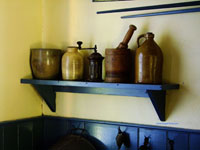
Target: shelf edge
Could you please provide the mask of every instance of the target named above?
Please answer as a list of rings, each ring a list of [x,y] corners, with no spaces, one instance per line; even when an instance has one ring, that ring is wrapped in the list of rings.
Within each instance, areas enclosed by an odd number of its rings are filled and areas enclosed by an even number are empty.
[[[125,89],[142,90],[168,90],[179,89],[179,84],[159,84],[161,85],[155,84],[141,84],[123,83],[113,83],[99,82],[95,82],[77,81],[73,81],[55,80],[46,80],[28,79],[21,79],[21,83],[25,84],[42,85],[56,86],[73,87],[79,87],[96,88],[110,88]]]

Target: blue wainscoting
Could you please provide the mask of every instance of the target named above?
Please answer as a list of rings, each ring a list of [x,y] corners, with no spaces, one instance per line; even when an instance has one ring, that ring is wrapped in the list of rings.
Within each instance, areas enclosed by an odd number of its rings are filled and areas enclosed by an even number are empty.
[[[26,119],[21,120],[5,122],[0,123],[0,150],[42,150],[43,144],[43,118],[39,117],[36,118]]]
[[[75,128],[79,128],[86,129],[90,135],[95,138],[103,144],[102,149],[111,150],[117,150],[118,148],[115,140],[118,133],[118,128],[120,127],[122,131],[128,133],[130,140],[130,148],[126,148],[123,144],[120,150],[135,150],[139,149],[139,147],[143,145],[145,137],[149,137],[149,145],[152,150],[171,150],[173,146],[173,150],[200,150],[200,130],[194,130],[175,128],[160,127],[156,126],[152,126],[133,124],[124,123],[110,122],[90,120],[79,119],[65,118],[58,118],[45,116],[44,119],[44,128],[45,140],[44,145],[46,149],[53,144],[52,143],[56,142],[59,138],[68,133],[71,129]]]
[[[200,150],[200,130],[192,130],[188,129],[172,128],[153,126],[123,123],[89,120],[57,117],[44,116],[40,117],[6,122],[0,123],[0,150],[46,150],[50,147],[61,138],[67,134],[71,133],[72,129],[78,128],[85,129],[88,135],[88,139],[93,143],[95,143],[97,150],[117,150],[116,137],[118,133],[119,128],[128,135],[130,142],[129,148],[126,148],[125,145],[122,145],[121,150],[138,150],[145,143],[145,139],[149,139],[147,145],[152,150]]]

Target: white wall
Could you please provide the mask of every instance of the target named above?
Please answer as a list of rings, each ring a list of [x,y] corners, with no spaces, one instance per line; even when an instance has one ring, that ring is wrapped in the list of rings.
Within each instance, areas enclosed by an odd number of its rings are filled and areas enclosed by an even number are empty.
[[[53,114],[45,104],[42,112],[46,115],[52,115],[70,117],[104,120],[154,125],[160,125],[196,129],[200,129],[200,108],[199,110],[200,102],[200,82],[199,78],[200,72],[199,66],[200,60],[199,61],[200,52],[199,48],[200,38],[199,39],[200,32],[199,28],[200,24],[200,13],[180,14],[174,15],[129,19],[121,20],[120,16],[129,14],[130,15],[135,12],[98,15],[96,13],[97,11],[120,8],[133,7],[148,5],[161,4],[173,2],[182,2],[179,0],[164,0],[160,1],[152,0],[148,0],[117,2],[95,3],[90,0],[58,0],[54,1],[48,0],[44,0],[44,8],[43,21],[44,29],[43,38],[44,42],[43,46],[60,48],[64,49],[70,45],[75,45],[78,40],[82,40],[84,47],[90,47],[97,43],[99,53],[100,51],[104,56],[105,48],[111,47],[116,47],[122,39],[130,24],[134,24],[138,28],[129,44],[130,49],[136,49],[136,39],[139,35],[150,31],[155,34],[155,40],[161,48],[164,54],[164,60],[163,81],[171,83],[179,83],[181,89],[167,92],[166,115],[166,122],[161,123],[149,99],[147,98],[126,97],[120,96],[92,95],[85,94],[57,93],[57,112]],[[137,12],[142,13],[147,11]]]

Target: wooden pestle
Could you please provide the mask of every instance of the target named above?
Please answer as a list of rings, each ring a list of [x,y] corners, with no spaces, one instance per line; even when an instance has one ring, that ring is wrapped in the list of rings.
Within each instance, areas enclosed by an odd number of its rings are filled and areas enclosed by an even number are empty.
[[[130,40],[135,30],[137,29],[136,26],[132,25],[131,26],[130,24],[129,29],[126,34],[122,42],[118,45],[117,49],[127,49],[128,47],[128,43]]]

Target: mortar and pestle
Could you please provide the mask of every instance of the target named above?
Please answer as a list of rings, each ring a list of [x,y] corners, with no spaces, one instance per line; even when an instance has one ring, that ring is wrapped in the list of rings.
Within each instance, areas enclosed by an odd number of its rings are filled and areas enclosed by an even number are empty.
[[[105,71],[106,73],[105,82],[120,83],[126,83],[130,81],[130,74],[131,70],[130,66],[131,60],[131,53],[129,48],[128,50],[128,43],[130,40],[134,32],[137,28],[133,25],[131,25],[130,24],[129,29],[124,38],[123,41],[119,44],[117,48],[110,49],[106,49],[105,52]]]

